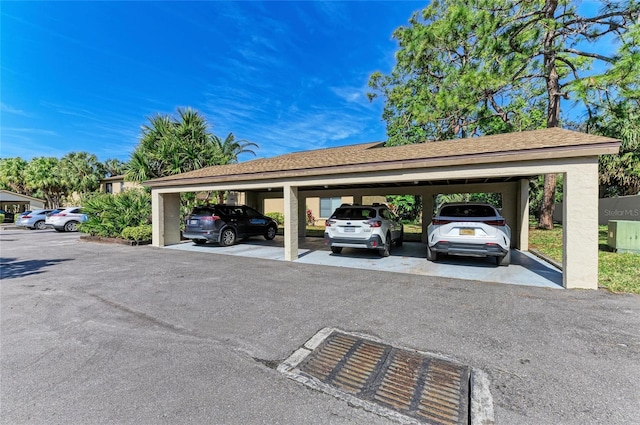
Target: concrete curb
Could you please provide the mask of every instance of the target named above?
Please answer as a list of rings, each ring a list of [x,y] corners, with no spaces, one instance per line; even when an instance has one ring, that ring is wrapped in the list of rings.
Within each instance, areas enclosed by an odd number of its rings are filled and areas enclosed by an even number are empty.
[[[563,265],[542,253],[534,249],[529,249],[529,251],[528,252],[555,267],[561,271],[563,270]]]

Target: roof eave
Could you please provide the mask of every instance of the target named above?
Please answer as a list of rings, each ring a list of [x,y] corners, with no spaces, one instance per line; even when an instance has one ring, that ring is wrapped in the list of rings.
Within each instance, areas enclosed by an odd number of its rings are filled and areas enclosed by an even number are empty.
[[[330,174],[341,174],[398,170],[403,169],[429,168],[453,166],[464,166],[474,164],[500,163],[518,161],[528,161],[597,156],[605,154],[615,154],[619,152],[620,140],[610,139],[612,140],[596,144],[563,146],[489,153],[456,155],[444,157],[428,158],[421,158],[387,161],[370,162],[357,164],[341,165],[291,170],[278,170],[263,172],[194,177],[144,181],[143,185],[150,187],[170,187],[188,185],[197,185],[209,183],[225,183],[233,181],[267,180],[314,176]],[[375,171],[371,171],[371,167],[375,167]]]

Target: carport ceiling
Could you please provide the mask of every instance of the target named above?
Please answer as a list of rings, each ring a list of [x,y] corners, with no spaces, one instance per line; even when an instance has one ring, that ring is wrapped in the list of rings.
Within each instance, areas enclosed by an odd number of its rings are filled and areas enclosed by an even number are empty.
[[[389,190],[390,195],[394,189],[412,186],[420,187],[429,186],[458,185],[514,182],[523,179],[530,179],[534,176],[507,176],[509,177],[486,178],[464,179],[430,180],[423,180],[396,182],[357,184],[334,184],[328,187],[321,185],[305,186],[304,189],[310,191],[323,191],[330,190],[353,189],[357,190],[366,189],[382,189]],[[267,189],[253,189],[254,192],[261,193],[272,192],[269,188]]]

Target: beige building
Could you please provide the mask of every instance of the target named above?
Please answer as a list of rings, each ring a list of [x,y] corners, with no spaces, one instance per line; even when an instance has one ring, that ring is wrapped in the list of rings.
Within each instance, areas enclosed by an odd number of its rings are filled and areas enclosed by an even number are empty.
[[[297,260],[299,238],[305,235],[306,207],[310,199],[353,197],[353,202],[362,204],[363,197],[371,196],[412,194],[421,195],[423,200],[423,242],[426,241],[426,228],[433,214],[435,196],[439,194],[474,192],[500,193],[502,197],[502,212],[512,229],[512,247],[524,251],[528,250],[529,202],[529,179],[534,176],[551,173],[564,175],[563,244],[563,285],[568,288],[598,289],[598,155],[618,153],[620,140],[554,128],[538,130],[411,145],[384,147],[384,143],[371,143],[287,154],[276,157],[211,167],[149,181],[144,184],[151,188],[152,204],[153,245],[162,246],[180,243],[180,193],[216,190],[245,192],[245,203],[264,211],[266,199],[283,199],[284,214],[284,259],[290,261]]]
[[[139,183],[127,181],[125,181],[124,175],[118,175],[105,178],[100,181],[100,186],[99,191],[102,193],[107,193],[116,194],[121,192],[127,189],[136,187],[139,188],[143,187]]]
[[[326,197],[314,197],[306,198],[305,207],[305,211],[309,210],[315,219],[314,225],[323,225],[325,221],[336,208],[342,204],[349,204],[356,203],[353,196],[328,196]],[[284,198],[279,198],[275,199],[271,198],[264,200],[264,204],[262,209],[265,213],[276,212],[284,214]],[[386,199],[385,196],[363,196],[361,202],[365,205],[369,205],[375,203],[385,203]]]

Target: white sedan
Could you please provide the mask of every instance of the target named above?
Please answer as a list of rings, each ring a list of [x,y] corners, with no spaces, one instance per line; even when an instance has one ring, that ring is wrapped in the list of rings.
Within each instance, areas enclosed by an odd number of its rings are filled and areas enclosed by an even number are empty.
[[[87,221],[87,216],[82,211],[80,207],[68,207],[61,210],[56,210],[46,217],[45,222],[46,227],[53,228],[59,232],[73,232],[77,231],[77,224]]]
[[[510,244],[511,240],[511,229],[496,208],[489,204],[481,203],[446,203],[441,206],[438,212],[428,227],[427,252],[427,260],[436,262],[441,254],[487,257],[495,257],[497,265],[508,266],[511,260]]]

